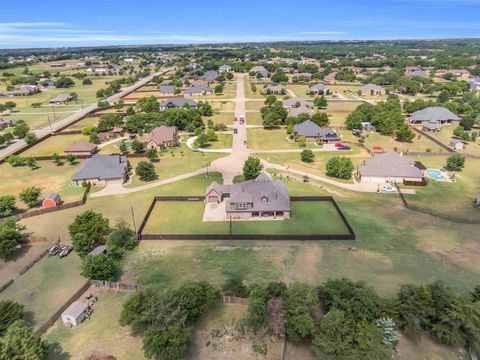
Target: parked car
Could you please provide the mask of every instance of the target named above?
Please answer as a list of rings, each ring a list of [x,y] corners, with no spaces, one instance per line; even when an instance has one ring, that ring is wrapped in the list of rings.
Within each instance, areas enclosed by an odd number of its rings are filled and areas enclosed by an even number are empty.
[[[382,193],[383,192],[387,192],[391,193],[392,192],[396,192],[396,189],[390,185],[386,185],[381,188]]]
[[[73,249],[73,246],[71,245],[66,245],[65,247],[64,245],[58,254],[59,257],[61,258],[65,257],[69,255]]]
[[[383,149],[383,147],[381,146],[375,145],[371,148],[373,148],[373,150],[382,151]]]

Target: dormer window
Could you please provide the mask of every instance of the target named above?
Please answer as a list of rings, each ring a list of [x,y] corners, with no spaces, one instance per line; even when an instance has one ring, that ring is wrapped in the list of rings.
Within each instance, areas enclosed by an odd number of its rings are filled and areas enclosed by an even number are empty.
[[[261,197],[261,202],[263,203],[267,203],[268,201],[268,197],[264,196]]]

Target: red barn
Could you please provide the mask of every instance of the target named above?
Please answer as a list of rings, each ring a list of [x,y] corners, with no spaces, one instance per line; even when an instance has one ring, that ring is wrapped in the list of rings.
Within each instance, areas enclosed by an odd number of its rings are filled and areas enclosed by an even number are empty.
[[[61,200],[60,195],[55,193],[51,193],[43,200],[42,205],[43,208],[50,208],[55,207],[61,204]]]

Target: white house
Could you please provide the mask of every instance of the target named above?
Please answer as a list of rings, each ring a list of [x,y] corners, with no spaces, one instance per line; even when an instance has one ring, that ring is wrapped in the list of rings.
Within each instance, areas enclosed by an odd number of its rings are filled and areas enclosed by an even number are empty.
[[[88,309],[89,309],[88,304],[81,301],[74,301],[62,314],[62,320],[65,326],[79,326],[86,316]]]

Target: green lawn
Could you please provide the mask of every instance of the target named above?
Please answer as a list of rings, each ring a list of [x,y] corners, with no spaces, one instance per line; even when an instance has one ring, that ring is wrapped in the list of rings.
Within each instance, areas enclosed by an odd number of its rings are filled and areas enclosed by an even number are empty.
[[[225,154],[219,153],[213,153],[195,152],[189,149],[186,145],[182,144],[181,146],[173,148],[159,154],[159,161],[155,162],[154,163],[159,179],[165,179],[204,168],[208,167],[211,162],[216,159],[225,156]],[[127,187],[134,187],[142,185],[147,183],[139,180],[137,176],[134,176],[131,184],[127,185]],[[130,158],[129,160],[134,170],[139,162],[147,160],[146,158]],[[226,137],[227,135],[220,137],[223,141],[228,141]]]
[[[71,135],[60,135],[52,136],[24,152],[21,156],[46,156],[54,154],[52,153],[64,154],[64,150],[69,146],[74,143],[78,141],[88,141],[89,137],[79,134],[75,134]]]
[[[291,202],[291,209],[292,214],[290,219],[275,221],[232,221],[231,228],[232,234],[267,234],[302,235],[337,234],[348,234],[348,230],[345,226],[333,205],[329,202]],[[202,219],[205,206],[204,202],[158,202],[144,230],[144,234],[228,234],[230,226],[229,221],[211,222],[203,222]],[[183,221],[186,217],[190,220],[187,223]]]
[[[208,120],[212,120],[215,124],[219,124],[222,123],[226,125],[231,125],[234,121],[235,114],[232,110],[232,112],[224,112],[214,113],[213,116],[209,116],[209,117],[204,116],[203,119],[204,123],[207,124]]]
[[[247,129],[248,147],[251,149],[255,150],[290,149],[302,149],[299,145],[292,140],[287,139],[286,129],[269,129],[269,130],[261,128],[251,128]],[[308,142],[306,148],[321,148],[312,142]],[[247,120],[248,123],[248,117]]]
[[[231,134],[227,134],[219,132],[217,134],[218,139],[219,140],[210,142],[210,146],[208,146],[208,149],[225,149],[232,148],[233,137]]]
[[[13,300],[25,306],[25,310],[27,314],[27,320],[36,328],[43,324],[52,315],[87,281],[80,274],[80,270],[81,260],[75,253],[71,253],[68,257],[61,259],[57,257],[49,257],[48,255],[41,260],[31,269],[23,275],[16,279],[14,283],[0,294],[0,300]],[[49,226],[54,226],[51,222]]]
[[[92,316],[78,327],[74,328],[68,328],[64,326],[61,320],[56,322],[44,338],[51,344],[57,344],[61,346],[61,351],[54,351],[50,353],[48,359],[53,360],[63,360],[67,355],[70,360],[83,359],[86,355],[96,352],[112,355],[119,360],[143,359],[142,340],[141,336],[136,337],[131,334],[130,327],[121,327],[118,322],[123,303],[128,297],[130,293],[108,293],[99,289],[93,289],[93,292],[98,296],[99,300],[95,306]]]
[[[63,131],[77,130],[81,130],[86,127],[95,126],[97,126],[98,125],[99,117],[89,117],[84,119],[70,126]]]

